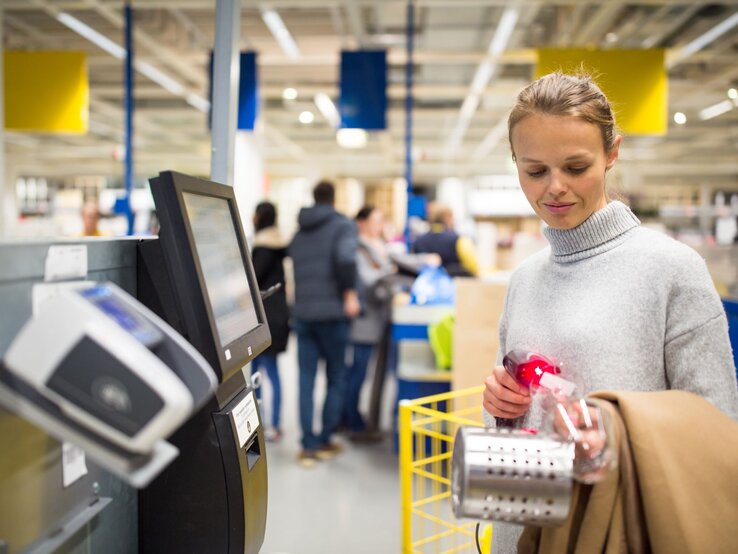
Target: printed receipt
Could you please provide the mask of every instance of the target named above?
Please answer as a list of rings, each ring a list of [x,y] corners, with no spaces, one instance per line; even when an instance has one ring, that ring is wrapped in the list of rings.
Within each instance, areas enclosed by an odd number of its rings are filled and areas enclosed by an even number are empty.
[[[259,425],[259,421],[254,392],[250,392],[242,401],[238,403],[231,413],[231,416],[236,429],[240,447],[243,447],[257,431]]]

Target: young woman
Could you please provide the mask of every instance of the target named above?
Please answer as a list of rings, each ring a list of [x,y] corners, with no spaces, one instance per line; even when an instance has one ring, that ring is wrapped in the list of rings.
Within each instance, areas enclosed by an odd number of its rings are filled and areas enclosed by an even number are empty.
[[[286,350],[289,333],[289,311],[284,287],[285,277],[283,262],[287,254],[287,242],[281,235],[277,226],[277,214],[275,206],[269,202],[261,202],[256,206],[253,221],[255,230],[252,257],[256,277],[261,289],[265,290],[280,282],[284,286],[271,296],[264,300],[264,306],[271,334],[272,342],[270,347],[252,361],[252,372],[263,368],[266,372],[272,387],[271,427],[266,434],[267,440],[276,441],[281,438],[281,384],[277,362],[277,355]]]
[[[512,275],[500,324],[500,357],[511,350],[527,350],[547,356],[559,363],[567,379],[576,382],[579,395],[602,389],[644,391],[682,389],[704,397],[733,418],[738,418],[738,394],[725,313],[703,259],[692,248],[644,227],[624,203],[609,200],[605,184],[607,172],[615,165],[622,137],[616,133],[613,113],[606,97],[590,78],[553,73],[539,79],[521,91],[508,119],[509,138],[522,190],[535,211],[548,226],[544,231],[551,247],[527,259]],[[486,380],[483,401],[485,414],[501,420],[514,420],[513,426],[538,426],[542,413],[537,401],[498,365]],[[514,551],[520,528],[496,524],[494,551]]]

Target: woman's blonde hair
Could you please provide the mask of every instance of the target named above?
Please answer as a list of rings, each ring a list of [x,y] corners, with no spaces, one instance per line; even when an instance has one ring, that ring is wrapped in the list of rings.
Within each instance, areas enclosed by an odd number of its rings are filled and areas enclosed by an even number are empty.
[[[589,75],[582,73],[574,75],[555,72],[543,76],[527,86],[518,95],[515,104],[508,119],[508,135],[514,161],[515,154],[512,144],[512,132],[516,124],[529,115],[538,114],[579,117],[598,126],[601,132],[605,151],[610,152],[613,147],[616,136],[615,119],[610,103],[604,94]]]

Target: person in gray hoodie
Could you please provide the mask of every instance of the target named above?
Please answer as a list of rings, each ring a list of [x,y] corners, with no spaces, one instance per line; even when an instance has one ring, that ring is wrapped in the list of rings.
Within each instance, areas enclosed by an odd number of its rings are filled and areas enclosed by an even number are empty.
[[[295,284],[295,299],[293,307],[293,327],[297,336],[299,379],[299,410],[302,435],[302,449],[297,460],[305,467],[313,466],[317,460],[329,458],[341,451],[339,445],[329,440],[340,422],[343,410],[347,373],[345,359],[350,320],[360,313],[360,305],[356,289],[357,274],[356,261],[357,235],[354,223],[334,209],[335,189],[332,183],[322,180],[313,190],[314,206],[302,209],[298,216],[299,229],[288,248],[288,254],[292,258]],[[322,429],[317,435],[313,430],[314,388],[318,363],[321,358],[325,360],[327,389],[322,411]]]

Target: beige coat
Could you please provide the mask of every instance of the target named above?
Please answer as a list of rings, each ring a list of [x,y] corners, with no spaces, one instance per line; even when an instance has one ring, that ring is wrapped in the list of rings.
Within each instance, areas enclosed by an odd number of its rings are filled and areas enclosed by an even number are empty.
[[[601,400],[602,409],[611,416],[613,433],[620,446],[618,468],[596,486],[577,485],[574,490],[573,506],[567,521],[562,527],[545,529],[526,527],[518,546],[518,552],[560,553],[571,552],[579,554],[604,553],[738,553],[738,424],[701,397],[682,391],[655,392],[598,392],[590,396]]]

